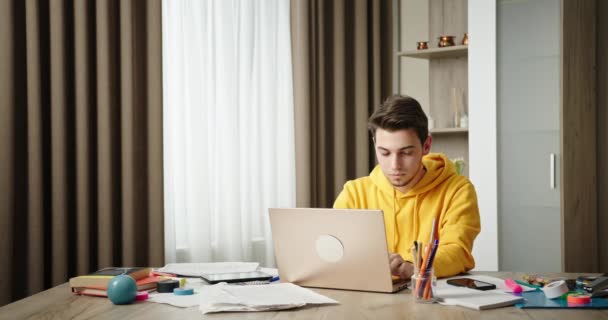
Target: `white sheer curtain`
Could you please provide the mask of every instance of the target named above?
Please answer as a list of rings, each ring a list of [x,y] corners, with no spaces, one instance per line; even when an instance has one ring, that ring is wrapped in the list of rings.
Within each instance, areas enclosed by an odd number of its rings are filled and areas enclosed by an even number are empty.
[[[267,212],[269,207],[295,207],[295,172],[289,0],[201,0],[185,1],[163,0],[163,74],[165,203],[165,242],[166,262],[256,261],[268,266],[274,265],[271,235]]]

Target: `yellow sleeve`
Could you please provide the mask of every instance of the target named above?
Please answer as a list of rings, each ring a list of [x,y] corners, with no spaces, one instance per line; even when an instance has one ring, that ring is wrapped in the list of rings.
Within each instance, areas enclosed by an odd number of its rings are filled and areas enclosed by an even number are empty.
[[[479,211],[476,194],[472,184],[468,182],[457,191],[451,201],[451,205],[440,219],[439,234],[439,247],[437,251],[434,263],[435,273],[437,277],[446,277],[465,272],[474,268],[475,264],[472,254],[473,241],[480,232],[480,224]]]
[[[343,189],[340,193],[336,199],[334,203],[333,208],[338,209],[351,209],[356,208],[355,198],[352,196],[353,188],[352,184],[350,182],[346,182],[344,185]]]

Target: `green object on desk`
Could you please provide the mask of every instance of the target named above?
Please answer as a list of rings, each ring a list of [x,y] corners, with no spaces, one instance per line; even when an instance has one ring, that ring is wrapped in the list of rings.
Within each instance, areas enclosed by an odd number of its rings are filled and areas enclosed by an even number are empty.
[[[542,289],[542,287],[540,286],[531,284],[523,281],[517,280],[515,280],[515,282],[521,285],[528,287],[534,288],[538,290]]]

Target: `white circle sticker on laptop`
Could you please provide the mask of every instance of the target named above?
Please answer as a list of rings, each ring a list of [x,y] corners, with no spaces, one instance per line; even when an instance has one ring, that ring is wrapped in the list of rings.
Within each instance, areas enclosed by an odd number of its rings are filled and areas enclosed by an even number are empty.
[[[316,249],[317,253],[321,259],[326,262],[334,263],[338,261],[343,257],[344,251],[344,247],[339,239],[331,235],[320,235],[316,241]]]

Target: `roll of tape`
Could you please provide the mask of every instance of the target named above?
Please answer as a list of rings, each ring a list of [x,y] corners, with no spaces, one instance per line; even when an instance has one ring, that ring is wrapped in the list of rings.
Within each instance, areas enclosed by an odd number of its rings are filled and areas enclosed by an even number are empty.
[[[567,296],[567,301],[569,305],[581,305],[591,303],[591,295],[587,294],[571,294]]]
[[[157,292],[162,293],[172,293],[175,288],[179,288],[179,281],[175,280],[163,280],[158,282],[157,283]]]
[[[560,281],[555,281],[550,283],[544,287],[542,289],[544,293],[547,298],[552,299],[560,297],[566,293],[568,292],[568,287],[565,281],[563,280],[558,280]]]
[[[174,292],[175,295],[191,295],[194,293],[193,288],[175,288],[173,292]]]

